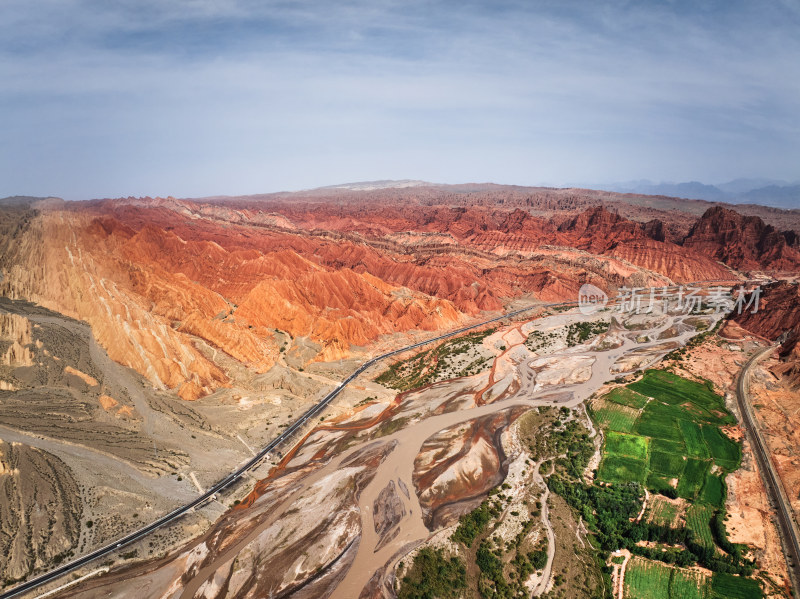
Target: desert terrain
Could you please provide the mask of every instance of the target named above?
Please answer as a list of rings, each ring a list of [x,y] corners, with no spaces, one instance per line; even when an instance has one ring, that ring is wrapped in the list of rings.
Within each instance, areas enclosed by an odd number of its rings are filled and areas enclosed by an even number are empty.
[[[586,406],[602,411],[607,394],[651,368],[666,368],[692,380],[707,380],[725,396],[746,355],[782,334],[783,350],[758,374],[759,411],[788,490],[795,489],[791,409],[796,393],[796,346],[776,319],[757,336],[717,337],[720,311],[625,313],[615,303],[592,315],[546,305],[575,299],[588,282],[612,296],[631,288],[725,287],[780,278],[800,270],[796,214],[760,208],[744,210],[570,190],[421,187],[410,190],[332,191],[194,200],[134,198],[76,203],[36,199],[2,207],[0,274],[0,465],[4,486],[0,569],[6,587],[102,546],[186,503],[245,462],[371,357],[523,307],[530,311],[377,363],[345,387],[330,406],[243,479],[179,520],[93,564],[45,587],[63,596],[228,597],[389,597],[413,587],[424,561],[450,556],[463,562],[469,590],[487,584],[541,596],[591,596],[614,586],[591,543],[596,530],[551,483],[559,477],[602,484],[606,432]],[[727,474],[727,530],[731,542],[745,544],[770,592],[783,593],[788,583],[770,507],[745,443],[741,465]],[[487,578],[474,561],[488,552],[504,561],[502,580]],[[475,513],[488,519],[471,539],[463,524]],[[772,307],[786,312],[788,288],[773,293]],[[617,411],[638,419],[636,409],[622,405]],[[654,521],[645,501],[639,520]],[[689,340],[714,330],[703,343]]]
[[[433,545],[489,492],[502,483],[499,508],[504,517],[496,532],[496,542],[509,543],[520,536],[533,550],[551,527],[547,492],[537,472],[558,447],[550,447],[545,425],[522,442],[518,419],[533,406],[552,424],[558,415],[563,429],[591,440],[597,433],[579,404],[613,380],[612,366],[634,348],[656,362],[668,352],[662,333],[668,329],[685,331],[674,338],[680,346],[696,333],[695,328],[678,326],[685,317],[671,315],[650,320],[659,326],[622,334],[624,342],[598,356],[592,348],[628,329],[622,324],[584,344],[568,346],[561,338],[554,339],[546,354],[554,358],[543,363],[524,345],[531,333],[560,330],[570,322],[587,320],[576,310],[509,324],[476,342],[495,350],[493,370],[432,384],[398,396],[355,403],[333,421],[317,424],[248,495],[220,498],[237,504],[202,536],[174,552],[88,581],[66,595],[82,597],[139,594],[193,597],[256,596],[267,591],[282,595],[309,596],[379,596],[395,587],[397,566],[411,546],[420,551],[433,532]],[[567,507],[552,499],[560,530],[572,526],[576,544],[587,542],[578,522],[569,523]],[[540,525],[515,516],[526,502],[548,505],[540,509]],[[528,580],[529,589],[545,593],[554,583],[549,574]],[[552,571],[554,560],[565,563],[572,544],[549,553],[545,566]],[[525,443],[545,443],[535,464],[523,449]],[[271,563],[273,575],[253,575],[262,563]],[[585,373],[574,367],[584,356],[593,358]],[[319,521],[308,521],[307,511],[330,514]],[[655,341],[636,342],[645,333]],[[596,451],[592,441],[586,459]]]

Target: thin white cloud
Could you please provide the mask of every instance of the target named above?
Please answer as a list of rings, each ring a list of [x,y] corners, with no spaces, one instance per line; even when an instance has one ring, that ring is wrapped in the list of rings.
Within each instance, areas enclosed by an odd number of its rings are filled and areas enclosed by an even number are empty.
[[[495,179],[523,183],[562,179],[691,179],[760,174],[794,179],[799,161],[800,45],[791,27],[776,27],[774,14],[759,21],[740,8],[713,15],[696,15],[620,3],[579,10],[564,3],[509,3],[498,13],[491,4],[398,3],[224,2],[209,0],[94,2],[74,0],[9,0],[0,35],[0,78],[9,84],[0,89],[0,123],[8,140],[0,154],[0,194],[45,191],[74,197],[136,193],[192,195],[306,187],[351,178],[420,177],[438,180]]]

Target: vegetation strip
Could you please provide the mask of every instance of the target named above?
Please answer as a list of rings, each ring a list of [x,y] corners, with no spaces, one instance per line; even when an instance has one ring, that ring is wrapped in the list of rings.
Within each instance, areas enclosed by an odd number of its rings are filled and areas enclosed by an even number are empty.
[[[594,400],[591,411],[605,435],[596,482],[578,485],[555,476],[550,479],[550,489],[566,498],[570,505],[583,516],[594,532],[599,550],[612,569],[611,552],[621,549],[631,550],[635,557],[627,567],[624,580],[625,596],[634,599],[665,599],[741,597],[751,599],[763,597],[759,582],[751,577],[757,565],[745,556],[747,548],[728,541],[725,525],[725,474],[739,469],[741,459],[741,445],[726,434],[726,427],[737,423],[710,382],[690,380],[664,370],[648,370],[637,380]],[[640,523],[634,520],[645,487],[651,492],[647,515]],[[700,566],[711,573],[707,575],[686,568]],[[632,423],[630,409],[640,410]]]

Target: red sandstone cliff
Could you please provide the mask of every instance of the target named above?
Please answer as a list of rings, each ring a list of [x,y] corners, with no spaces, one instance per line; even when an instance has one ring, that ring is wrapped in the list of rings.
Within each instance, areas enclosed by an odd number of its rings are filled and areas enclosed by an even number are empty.
[[[49,206],[14,239],[3,261],[2,293],[28,299],[89,322],[97,338],[114,359],[139,371],[157,386],[174,389],[187,399],[197,398],[229,383],[228,373],[216,358],[218,350],[258,373],[270,368],[279,355],[273,331],[278,328],[293,337],[307,337],[321,347],[317,360],[336,359],[387,334],[417,329],[440,330],[483,311],[499,311],[508,301],[525,295],[546,301],[575,298],[582,283],[592,283],[609,291],[621,285],[645,286],[729,277],[730,273],[713,258],[714,228],[698,222],[686,246],[675,245],[660,220],[641,224],[596,206],[555,222],[521,209],[498,206],[434,205],[436,198],[430,192],[417,202],[370,202],[368,196],[344,202],[274,199],[199,203],[172,199],[114,200]],[[754,221],[748,231],[763,241],[740,243],[754,264],[762,257],[785,266],[794,264],[792,239]],[[786,246],[770,252],[763,249],[782,239]],[[440,196],[441,203],[460,201],[461,197]]]
[[[587,210],[560,225],[559,231],[571,237],[571,245],[594,253],[610,255],[627,261],[642,268],[665,275],[677,282],[686,282],[727,278],[731,276],[730,271],[714,260],[697,251],[664,241],[665,234],[662,224],[658,221],[651,221],[645,224],[636,223],[606,209],[601,206]]]
[[[754,216],[745,216],[731,209],[714,207],[707,210],[691,229],[683,242],[682,246],[721,261],[732,267],[743,270],[763,270],[796,271],[800,270],[800,247],[797,243],[797,235],[792,232],[781,232]]]
[[[785,334],[786,338],[779,351],[782,363],[773,370],[778,374],[788,376],[795,386],[800,386],[800,285],[783,281],[763,286],[758,310],[754,315],[751,310],[746,310],[741,314],[733,314],[732,319],[748,331],[774,341]]]

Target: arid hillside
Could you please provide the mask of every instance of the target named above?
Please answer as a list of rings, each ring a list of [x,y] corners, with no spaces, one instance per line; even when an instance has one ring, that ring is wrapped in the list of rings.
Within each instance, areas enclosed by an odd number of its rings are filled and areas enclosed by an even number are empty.
[[[333,190],[265,197],[198,200],[135,198],[74,203],[28,198],[0,204],[0,472],[5,474],[7,560],[0,560],[0,573],[7,586],[112,540],[203,492],[279,435],[369,357],[431,337],[433,333],[485,320],[507,309],[576,298],[581,285],[591,282],[612,296],[622,288],[711,281],[710,286],[797,275],[797,237],[757,218],[715,208],[673,215],[576,190],[546,190],[530,207],[520,200],[529,191],[464,187],[448,189]],[[580,402],[609,380],[655,363],[711,323],[709,316],[635,315],[621,324],[604,312],[595,324],[577,310],[532,309],[527,320],[497,323],[381,366],[348,385],[298,442],[262,462],[255,487],[244,485],[120,555],[124,562],[155,558],[188,582],[186,596],[195,596],[194,567],[171,559],[189,539],[209,538],[208,571],[219,569],[217,549],[250,530],[241,515],[267,536],[238,557],[241,573],[259,571],[257,578],[231,577],[231,589],[273,590],[308,583],[308,597],[354,571],[340,597],[358,596],[362,573],[381,570],[409,538],[424,539],[433,528],[454,523],[504,478],[529,490],[509,503],[510,518],[502,524],[506,541],[527,530],[535,536],[522,552],[544,551],[548,515],[530,531],[513,513],[528,513],[522,500],[544,502],[544,471],[528,467],[518,443],[505,437],[523,412],[495,404],[513,397],[545,407]],[[765,288],[762,311],[740,325],[772,339],[797,328],[797,286],[785,283]],[[337,472],[311,486],[301,502],[335,507],[319,520],[308,520],[306,511],[275,511],[272,504],[309,472],[350,450],[347,478]],[[785,362],[769,364],[775,374],[797,377],[796,334],[784,344]],[[558,528],[566,511],[555,504],[552,528],[562,538],[580,540],[580,523]],[[547,416],[575,427],[587,414],[567,409]],[[49,507],[36,518],[28,518],[23,508],[35,495]],[[556,547],[555,565],[580,551]],[[276,544],[271,534],[291,530],[291,542]],[[412,525],[398,533],[400,522],[413,515]],[[403,479],[387,481],[402,463]],[[271,577],[259,566],[269,557]],[[398,452],[395,443],[414,428]],[[365,526],[358,514],[376,514]]]
[[[772,341],[781,340],[779,355],[781,362],[771,370],[777,374],[787,376],[794,387],[800,386],[800,286],[795,282],[780,281],[762,287],[758,310],[753,312],[752,308],[732,317],[735,322],[748,331]]]
[[[800,270],[800,239],[794,231],[781,232],[754,216],[745,216],[733,210],[720,207],[709,208],[692,228],[683,243],[685,247],[695,250],[738,269],[747,270],[763,268],[793,272]]]
[[[268,371],[284,351],[297,353],[301,363],[342,359],[391,334],[448,328],[522,298],[545,301],[575,298],[582,283],[592,283],[610,292],[623,285],[643,287],[678,282],[736,278],[733,269],[800,269],[800,254],[795,233],[781,233],[753,215],[739,234],[737,213],[713,208],[689,227],[689,211],[674,220],[631,220],[591,192],[554,195],[552,190],[531,195],[529,189],[451,187],[361,191],[334,190],[217,200],[129,199],[68,203],[51,200],[3,209],[2,295],[28,300],[89,323],[97,339],[113,359],[145,376],[156,388],[173,390],[185,399],[197,399],[231,383],[230,366],[222,364],[221,355],[259,374]],[[717,227],[720,214],[729,226]]]
[[[475,207],[512,209],[519,208],[538,216],[561,218],[601,205],[630,219],[643,223],[655,219],[663,221],[668,238],[672,241],[683,239],[696,220],[712,207],[734,208],[739,214],[757,217],[779,230],[790,230],[800,234],[800,209],[788,210],[759,205],[740,204],[735,206],[719,202],[575,188],[527,187],[486,183],[451,185],[420,184],[412,187],[383,186],[379,182],[374,185],[349,185],[294,192],[285,192],[239,197],[219,197],[198,199],[199,202],[272,203],[288,202],[317,204],[321,201],[332,201],[338,204],[360,204],[366,202],[388,206],[406,205]]]

